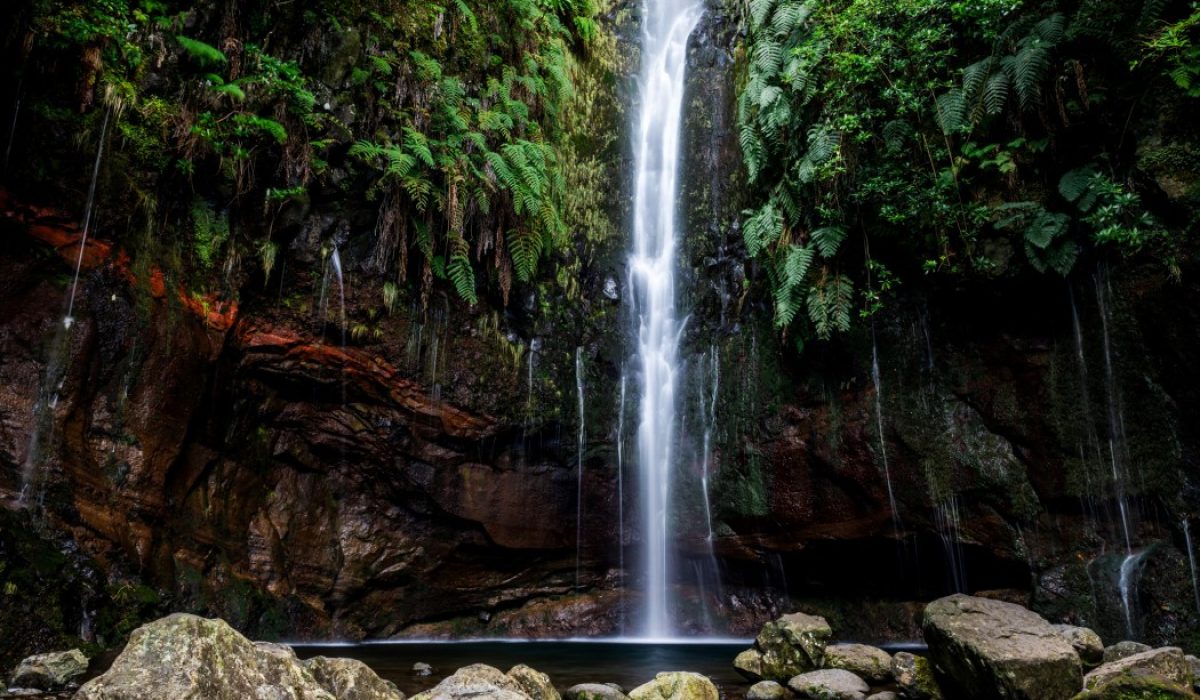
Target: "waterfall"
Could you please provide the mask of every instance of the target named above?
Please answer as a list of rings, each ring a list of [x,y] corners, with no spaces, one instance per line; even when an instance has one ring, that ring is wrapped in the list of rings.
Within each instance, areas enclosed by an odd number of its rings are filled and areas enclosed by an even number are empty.
[[[583,513],[584,448],[585,444],[585,413],[582,347],[577,347],[575,353],[575,366],[578,410],[577,467],[576,557],[575,566],[575,589],[580,590]]]
[[[1192,539],[1190,532],[1190,525],[1189,520],[1185,518],[1182,522],[1182,527],[1184,534],[1188,557],[1190,573],[1197,611],[1200,613],[1200,585],[1197,578],[1197,566]]]
[[[687,42],[702,13],[702,6],[692,0],[646,0],[643,16],[643,64],[639,87],[641,103],[635,131],[635,162],[634,245],[629,259],[630,295],[637,326],[637,359],[641,394],[637,444],[645,573],[645,636],[668,637],[673,631],[668,604],[668,532],[673,440],[676,432],[676,388],[679,377],[678,344],[682,326],[676,317],[675,298],[677,181]]]
[[[108,109],[105,113],[102,123],[97,149],[82,222],[82,232],[79,244],[79,250],[72,284],[68,299],[67,310],[63,320],[65,328],[70,329],[74,321],[73,310],[86,245],[92,222],[96,188],[101,165],[104,145],[112,110]]]

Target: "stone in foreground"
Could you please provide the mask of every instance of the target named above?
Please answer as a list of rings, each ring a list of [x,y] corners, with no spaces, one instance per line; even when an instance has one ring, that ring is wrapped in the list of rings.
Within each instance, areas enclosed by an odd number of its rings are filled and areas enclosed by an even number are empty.
[[[783,700],[789,697],[789,691],[778,683],[774,681],[761,681],[751,686],[746,695],[747,700]]]
[[[824,618],[800,613],[793,613],[782,617],[763,626],[755,641],[755,648],[739,653],[734,662],[735,668],[750,680],[773,680],[782,683],[796,675],[820,668],[824,659],[825,648],[832,636],[832,630]]]
[[[900,700],[900,696],[896,693],[891,691],[884,691],[868,696],[865,700]]]
[[[1116,643],[1105,648],[1102,659],[1103,663],[1107,663],[1115,661],[1148,651],[1152,650],[1152,646],[1138,642],[1126,640]]]
[[[825,647],[824,664],[826,668],[847,670],[874,685],[886,684],[892,680],[892,656],[885,651],[876,647],[860,644],[838,644]]]
[[[203,618],[187,614],[174,614],[140,627],[132,633],[128,643],[108,672],[84,684],[76,696],[76,700],[239,700],[248,699],[335,700],[296,659],[295,655],[274,644],[261,648],[248,640],[222,620]]]
[[[404,700],[404,696],[395,685],[381,678],[363,662],[352,659],[317,656],[302,662],[304,666],[324,689],[330,692],[339,700]]]
[[[1054,629],[1069,642],[1076,651],[1085,665],[1092,666],[1098,665],[1103,661],[1104,651],[1103,642],[1097,633],[1088,628],[1062,624],[1055,624]]]
[[[479,700],[483,698],[490,700],[531,700],[519,683],[496,668],[482,664],[474,664],[459,669],[432,689],[413,696],[411,700]]]
[[[893,674],[898,688],[902,696],[911,700],[942,700],[943,695],[935,679],[931,665],[928,658],[917,656],[909,652],[898,652],[893,658]]]
[[[14,687],[52,691],[67,688],[87,672],[89,659],[78,648],[63,652],[54,652],[30,656],[19,663],[14,672],[10,685]]]
[[[1065,700],[1077,694],[1082,686],[1082,667],[1077,651],[1043,617],[1016,604],[958,594],[931,602],[925,611],[923,628],[931,659],[957,691],[956,695],[974,700]]]
[[[870,686],[862,679],[851,672],[839,669],[825,669],[794,676],[787,684],[799,697],[809,700],[865,700],[866,694],[870,692]]]
[[[629,693],[631,700],[719,700],[719,694],[716,688],[708,678],[700,674],[688,672],[667,672],[658,674],[654,680],[640,686]]]
[[[573,686],[563,693],[566,700],[627,700],[628,696],[612,685],[592,683],[586,683]]]
[[[520,664],[510,669],[507,675],[518,683],[527,695],[536,700],[561,700],[561,696],[553,685],[548,675],[540,672],[524,664]]]
[[[1119,677],[1127,675],[1149,676],[1183,689],[1190,689],[1192,685],[1192,669],[1181,649],[1174,646],[1147,651],[1104,664],[1087,674],[1084,679],[1084,689],[1091,690],[1099,688],[1114,681]]]
[[[1190,691],[1160,680],[1152,676],[1122,675],[1092,690],[1085,691],[1075,696],[1072,700],[1194,700],[1197,696]]]

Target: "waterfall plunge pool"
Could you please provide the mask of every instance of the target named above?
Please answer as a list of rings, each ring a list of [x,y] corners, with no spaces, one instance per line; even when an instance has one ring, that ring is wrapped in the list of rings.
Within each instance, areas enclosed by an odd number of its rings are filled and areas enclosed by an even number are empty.
[[[506,672],[515,665],[525,664],[548,675],[560,692],[580,683],[617,683],[627,692],[665,671],[693,671],[711,678],[725,700],[740,700],[752,684],[732,668],[735,655],[752,645],[752,640],[712,640],[687,638],[659,641],[635,639],[537,641],[387,642],[356,644],[293,644],[297,654],[306,659],[314,656],[347,657],[363,661],[382,677],[395,683],[408,696],[430,689],[459,668],[475,663],[487,664]],[[889,652],[903,651],[924,652],[924,645],[884,645]],[[422,677],[413,672],[413,665],[420,661],[433,667],[433,675]]]

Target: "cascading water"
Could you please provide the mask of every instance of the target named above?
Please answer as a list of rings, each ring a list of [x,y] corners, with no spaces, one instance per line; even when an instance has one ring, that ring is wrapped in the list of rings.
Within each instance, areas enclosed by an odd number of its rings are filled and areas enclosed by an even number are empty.
[[[1141,572],[1141,565],[1149,550],[1145,549],[1128,553],[1122,561],[1119,571],[1119,592],[1126,625],[1127,639],[1136,640],[1137,632],[1135,622],[1137,618],[1136,600],[1138,579]]]
[[[672,469],[672,445],[676,432],[676,388],[679,378],[678,343],[682,326],[676,316],[674,287],[677,249],[676,202],[687,42],[703,11],[694,0],[645,0],[643,34],[643,64],[640,86],[641,105],[635,131],[635,164],[634,245],[629,261],[631,300],[637,325],[637,358],[641,395],[637,438],[645,575],[645,625],[642,631],[647,637],[667,637],[673,632],[667,594],[669,562],[668,533]]]
[[[1182,522],[1182,527],[1185,538],[1185,543],[1188,557],[1190,573],[1197,612],[1200,613],[1200,584],[1197,577],[1197,566],[1194,548],[1190,531],[1190,525],[1189,521],[1186,517]]]
[[[625,534],[624,511],[624,460],[625,438],[625,417],[627,390],[627,376],[624,369],[621,374],[618,410],[618,422],[616,440],[617,476],[618,557],[621,576],[625,578]],[[625,634],[624,586],[622,586],[621,625],[621,635]]]
[[[712,464],[712,446],[716,425],[716,408],[720,384],[720,360],[718,348],[714,345],[708,355],[702,358],[701,366],[705,368],[712,380],[707,389],[702,388],[700,394],[700,414],[703,427],[703,451],[701,461],[701,487],[707,531],[706,542],[711,573],[716,583],[718,596],[722,595],[720,588],[721,577],[718,561],[716,556],[711,501],[709,487]]]
[[[576,540],[575,583],[576,590],[580,589],[583,521],[584,448],[585,444],[585,410],[582,347],[577,347],[575,354],[575,363],[578,417],[577,458]]]
[[[1111,294],[1106,275],[1102,269],[1095,277],[1095,285],[1103,335],[1103,348],[1105,367],[1105,382],[1108,405],[1108,449],[1113,481],[1114,494],[1120,514],[1127,554],[1131,556],[1133,552],[1130,519],[1130,510],[1126,494],[1129,459],[1124,420],[1123,405],[1116,382],[1110,328],[1111,323],[1109,298]]]

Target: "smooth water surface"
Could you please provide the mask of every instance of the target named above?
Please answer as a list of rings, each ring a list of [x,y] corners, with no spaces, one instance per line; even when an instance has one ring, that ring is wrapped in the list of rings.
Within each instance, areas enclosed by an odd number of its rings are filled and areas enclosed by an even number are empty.
[[[644,643],[569,641],[537,642],[493,642],[432,643],[388,643],[353,645],[295,645],[295,649],[303,659],[314,656],[349,657],[363,661],[382,677],[395,683],[407,696],[429,689],[461,667],[481,662],[505,671],[518,664],[525,664],[548,675],[560,691],[581,683],[617,683],[628,691],[654,678],[657,673],[665,671],[693,671],[706,675],[720,688],[726,698],[742,698],[750,684],[733,669],[732,662],[737,653],[749,646],[749,642],[727,643]],[[416,662],[428,663],[435,669],[432,676],[418,677],[411,670]]]

